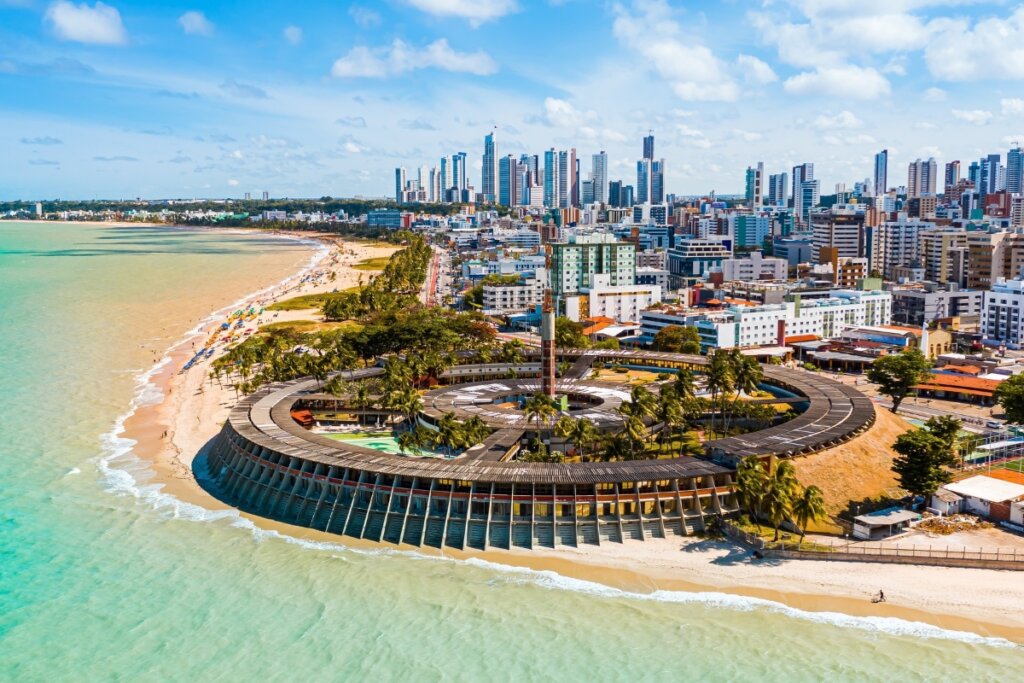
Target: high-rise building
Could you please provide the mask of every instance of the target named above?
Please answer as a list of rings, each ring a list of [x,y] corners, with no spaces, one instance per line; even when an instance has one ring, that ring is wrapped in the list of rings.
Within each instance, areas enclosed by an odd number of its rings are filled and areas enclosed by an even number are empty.
[[[582,289],[588,289],[594,285],[593,276],[597,274],[610,275],[610,286],[633,285],[635,280],[635,261],[636,245],[632,243],[617,242],[608,234],[596,234],[591,236],[577,236],[574,242],[553,244],[552,259],[551,284],[555,294],[561,296],[578,292]]]
[[[557,208],[569,208],[578,203],[577,171],[576,166],[575,149],[558,152],[558,173]]]
[[[270,197],[269,192],[267,191],[263,191],[262,193],[262,197],[263,201],[268,201]]]
[[[769,175],[768,196],[768,203],[772,206],[785,206],[788,198],[788,174],[784,172],[777,174]]]
[[[581,181],[580,185],[581,187],[581,203],[585,206],[594,203],[595,200],[594,195],[594,179],[586,179]]]
[[[763,207],[764,201],[763,185],[764,171],[764,163],[759,161],[756,167],[748,167],[746,171],[746,200],[749,205],[757,210]]]
[[[816,263],[823,263],[822,250],[828,248],[836,249],[839,258],[856,258],[863,257],[865,252],[864,233],[865,212],[863,205],[835,205],[829,208],[810,210],[809,219],[812,232],[812,249]],[[805,185],[818,181],[805,181]]]
[[[907,198],[932,197],[936,195],[937,165],[934,158],[930,158],[926,161],[918,159],[908,166]]]
[[[246,201],[251,200],[251,193],[249,192],[245,192],[244,194],[244,198]]]
[[[498,193],[497,180],[497,170],[498,162],[495,137],[495,132],[493,131],[484,137],[484,149],[482,163],[481,190],[485,202],[496,202]]]
[[[651,182],[650,203],[655,204],[660,204],[665,202],[665,188],[664,184],[665,170],[665,160],[662,159],[657,161],[653,161],[651,165]]]
[[[497,203],[504,206],[513,206],[520,202],[519,179],[518,168],[519,164],[513,155],[508,155],[499,160],[498,175],[498,188]]]
[[[960,179],[960,161],[956,160],[947,163],[945,166],[944,179],[944,196],[947,201],[951,200],[954,194],[954,190]]]
[[[1008,193],[1015,194],[1020,194],[1024,193],[1024,150],[1019,145],[1009,150],[1007,156],[1005,188]]]
[[[652,160],[645,158],[637,162],[637,172],[636,201],[641,204],[651,202],[651,182]]]
[[[626,206],[623,202],[622,194],[623,184],[621,180],[616,181],[611,181],[609,184],[608,197],[607,202],[612,207],[622,207]]]
[[[395,201],[398,203],[404,203],[405,199],[405,192],[407,180],[407,173],[406,168],[400,167],[395,169]]]
[[[793,188],[793,195],[792,204],[796,220],[803,225],[808,225],[808,211],[819,202],[820,195],[818,185],[814,178],[814,163],[804,163],[792,168]]]
[[[874,186],[874,196],[880,196],[886,194],[888,190],[887,172],[888,170],[888,151],[887,149],[880,152],[875,155]]]
[[[592,171],[591,175],[593,188],[593,202],[604,203],[608,201],[608,181],[607,177],[608,157],[606,151],[602,151],[592,156]]]
[[[643,138],[643,159],[654,160],[654,139],[653,132],[649,132],[649,134]]]
[[[543,186],[544,206],[548,208],[556,208],[559,206],[558,195],[560,185],[559,170],[559,153],[553,148],[544,152],[544,171]]]
[[[999,184],[1001,161],[1001,154],[991,154],[980,160],[980,169],[979,178],[976,186],[982,202],[981,203],[984,207],[984,197],[988,194],[995,193],[1000,189]]]
[[[468,186],[467,168],[466,167],[467,156],[465,152],[460,152],[452,156],[452,187],[460,191],[466,190]]]
[[[441,190],[439,197],[439,201],[445,201],[445,195],[453,186],[453,166],[451,158],[447,156],[442,156],[440,161],[438,182]]]

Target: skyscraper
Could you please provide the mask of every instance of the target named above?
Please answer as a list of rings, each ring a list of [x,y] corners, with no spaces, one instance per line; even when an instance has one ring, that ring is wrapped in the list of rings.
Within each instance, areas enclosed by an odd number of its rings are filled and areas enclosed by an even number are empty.
[[[960,182],[960,161],[956,160],[945,164],[944,181],[944,195],[947,201],[951,200],[953,195],[955,186]]]
[[[937,165],[935,159],[931,158],[926,161],[917,160],[908,165],[908,175],[907,194],[908,198],[916,198],[924,196],[936,196]]]
[[[1009,192],[1015,194],[1020,194],[1024,193],[1024,151],[1019,144],[1008,151],[1007,157],[1005,189]]]
[[[875,155],[874,188],[874,196],[880,196],[885,195],[888,191],[887,171],[888,169],[888,150],[885,149]]]
[[[498,172],[498,186],[497,203],[504,206],[513,206],[520,203],[519,176],[518,170],[519,164],[513,155],[508,155],[499,159]]]
[[[651,186],[650,203],[655,204],[662,204],[665,200],[665,188],[664,184],[665,168],[665,160],[663,159],[657,161],[653,161],[651,165]]]
[[[978,186],[978,194],[983,200],[986,195],[999,191],[999,181],[1001,161],[1001,154],[990,154],[980,161],[980,176]]]
[[[407,171],[403,166],[395,169],[395,199],[397,203],[404,203],[404,196],[407,179]]]
[[[609,205],[616,208],[625,206],[623,202],[622,193],[623,187],[622,180],[612,181],[609,184],[608,198],[607,200]]]
[[[592,165],[593,197],[593,202],[603,203],[607,202],[608,198],[607,193],[608,184],[607,175],[607,168],[608,158],[605,150],[592,156]]]
[[[653,132],[649,132],[649,135],[643,138],[643,159],[654,160],[654,139]]]
[[[652,160],[647,157],[637,162],[636,202],[640,204],[651,202],[651,188],[652,184],[651,180],[652,164]]]
[[[792,172],[793,184],[792,195],[792,203],[795,219],[806,226],[809,209],[817,203],[818,197],[814,195],[814,191],[811,192],[814,202],[810,205],[806,205],[805,201],[808,197],[804,190],[803,184],[814,181],[814,167],[813,163],[806,163],[793,167]]]
[[[544,206],[548,208],[558,208],[559,176],[559,154],[553,148],[544,152],[544,173],[543,184]]]
[[[786,205],[788,197],[788,174],[785,172],[777,174],[769,175],[768,196],[768,203],[773,206],[777,207]]]
[[[498,192],[497,181],[497,153],[495,139],[495,132],[493,131],[484,137],[484,148],[482,164],[481,191],[484,197],[484,202],[492,202],[496,201]]]
[[[763,162],[759,162],[756,167],[748,167],[746,173],[746,202],[753,208],[758,209],[762,208],[764,203],[763,184],[764,166]]]

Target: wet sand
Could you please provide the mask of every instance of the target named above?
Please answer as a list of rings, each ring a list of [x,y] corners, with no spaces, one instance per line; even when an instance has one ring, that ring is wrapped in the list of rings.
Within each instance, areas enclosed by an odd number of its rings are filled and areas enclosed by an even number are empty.
[[[997,636],[1024,643],[1024,594],[1019,589],[1021,576],[1018,572],[904,565],[810,561],[751,562],[746,553],[727,543],[680,537],[560,550],[464,551],[384,545],[287,525],[242,513],[258,527],[299,539],[356,548],[391,548],[431,557],[482,560],[494,564],[548,572],[629,592],[650,593],[657,591],[711,592],[760,598],[810,612],[831,612],[864,617],[891,617],[989,636]],[[141,407],[125,424],[125,436],[138,442],[134,453],[151,464],[165,492],[210,510],[231,509],[207,494],[192,477],[192,460],[218,432],[236,398],[233,391],[208,381],[206,364],[184,374],[177,373],[192,354],[191,342],[208,337],[208,328],[170,350],[170,361],[151,379],[165,394],[161,404]],[[337,243],[348,252],[336,263],[336,281],[285,293],[304,273],[324,267],[335,249],[270,293],[252,297],[252,301],[348,288],[372,273],[349,268],[361,260],[389,254],[395,248],[357,243]],[[317,311],[290,312],[286,319],[316,319]],[[871,598],[881,589],[887,593],[887,603],[873,605]],[[207,327],[221,324],[220,316]]]

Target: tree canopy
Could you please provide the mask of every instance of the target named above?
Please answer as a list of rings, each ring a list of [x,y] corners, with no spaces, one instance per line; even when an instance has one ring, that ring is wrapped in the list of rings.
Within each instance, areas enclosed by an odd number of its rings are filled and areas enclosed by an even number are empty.
[[[1011,422],[1018,424],[1024,423],[1024,375],[1017,374],[999,383],[995,391],[995,397]]]
[[[929,496],[952,479],[952,474],[947,468],[956,464],[956,457],[948,442],[941,438],[945,431],[939,426],[938,434],[929,430],[927,427],[908,431],[898,437],[892,448],[900,455],[893,460],[892,470],[897,476],[901,487],[914,495]]]
[[[879,385],[879,392],[891,398],[893,403],[891,412],[896,413],[901,403],[912,391],[913,387],[926,379],[930,371],[932,364],[919,349],[911,348],[897,354],[886,355],[876,359],[867,372],[868,380]]]
[[[672,353],[693,354],[699,354],[701,350],[699,333],[695,327],[675,325],[670,325],[659,330],[654,339],[652,345],[653,350]]]

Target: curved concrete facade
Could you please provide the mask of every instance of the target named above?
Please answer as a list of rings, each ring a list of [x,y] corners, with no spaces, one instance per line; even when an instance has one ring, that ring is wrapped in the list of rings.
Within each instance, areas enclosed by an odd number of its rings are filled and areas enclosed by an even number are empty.
[[[550,464],[506,461],[502,449],[475,448],[453,461],[386,454],[326,438],[303,429],[290,416],[291,407],[316,391],[316,382],[305,380],[267,387],[237,404],[208,454],[208,468],[216,494],[234,506],[265,517],[329,532],[377,541],[458,548],[553,547],[689,534],[704,528],[711,517],[736,511],[733,465],[743,456],[800,455],[832,446],[865,431],[875,418],[872,403],[853,389],[828,379],[776,366],[765,366],[765,382],[806,398],[809,408],[785,424],[752,434],[705,443],[710,459],[682,458],[655,460]],[[699,369],[707,360],[701,357],[638,351],[563,351],[560,360],[614,362],[670,369],[680,367]],[[378,368],[345,373],[353,380],[379,374]],[[493,436],[514,440],[522,433],[506,428]],[[457,374],[479,380],[481,375],[468,371]]]

